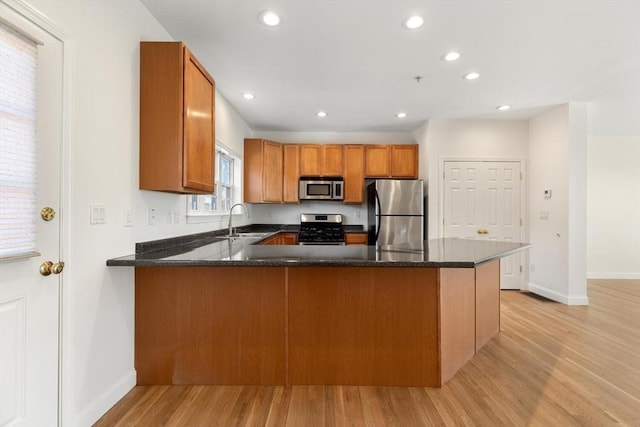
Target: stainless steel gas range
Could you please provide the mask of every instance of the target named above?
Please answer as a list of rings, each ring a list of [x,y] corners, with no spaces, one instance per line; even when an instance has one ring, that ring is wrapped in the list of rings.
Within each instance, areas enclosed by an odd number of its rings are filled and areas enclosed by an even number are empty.
[[[300,221],[300,230],[298,238],[299,245],[345,245],[344,231],[342,226],[343,218],[342,214],[301,214]]]

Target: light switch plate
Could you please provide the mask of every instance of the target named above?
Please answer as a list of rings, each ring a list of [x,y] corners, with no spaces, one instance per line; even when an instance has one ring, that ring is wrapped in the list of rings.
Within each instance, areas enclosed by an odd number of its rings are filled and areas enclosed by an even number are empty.
[[[126,227],[131,227],[133,224],[133,213],[132,208],[128,207],[124,209],[123,222],[123,226]]]
[[[94,225],[99,224],[106,224],[106,209],[105,204],[101,203],[94,203],[90,205],[90,224]]]

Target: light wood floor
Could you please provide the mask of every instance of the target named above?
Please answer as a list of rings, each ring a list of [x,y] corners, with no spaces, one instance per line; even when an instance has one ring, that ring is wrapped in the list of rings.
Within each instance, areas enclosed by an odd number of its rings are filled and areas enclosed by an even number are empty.
[[[595,426],[618,425],[640,426],[640,280],[591,280],[588,287],[589,306],[568,306],[516,291],[501,291],[501,333],[493,339],[441,389],[320,386],[265,387],[219,386],[137,386],[97,422],[95,426],[120,426],[129,425],[152,426],[408,426],[450,425],[504,426]]]

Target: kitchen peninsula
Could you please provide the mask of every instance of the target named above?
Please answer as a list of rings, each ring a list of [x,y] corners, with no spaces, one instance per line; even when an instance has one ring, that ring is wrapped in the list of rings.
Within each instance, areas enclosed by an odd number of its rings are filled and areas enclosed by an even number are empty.
[[[528,247],[522,243],[452,239],[433,239],[416,246],[264,246],[257,244],[262,238],[225,239],[214,233],[137,245],[135,255],[107,260],[107,266],[135,266],[135,363],[139,384],[233,384],[272,385],[323,384],[439,387],[452,377],[486,342],[499,332],[499,259]]]

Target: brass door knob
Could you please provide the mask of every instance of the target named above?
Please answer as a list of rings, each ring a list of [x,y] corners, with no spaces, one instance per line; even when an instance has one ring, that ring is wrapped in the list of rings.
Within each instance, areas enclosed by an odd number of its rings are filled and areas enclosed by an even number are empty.
[[[489,234],[489,230],[483,229],[478,229],[477,232],[477,234],[484,235]]]
[[[60,262],[54,263],[50,261],[46,261],[41,264],[40,269],[40,274],[44,276],[48,276],[53,273],[54,274],[59,274],[63,271],[64,267],[64,262]]]
[[[56,213],[54,209],[50,207],[45,207],[41,209],[41,218],[45,221],[50,221],[54,219]]]

